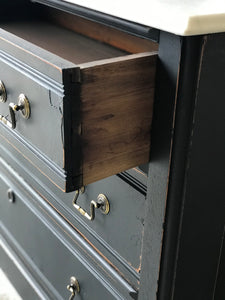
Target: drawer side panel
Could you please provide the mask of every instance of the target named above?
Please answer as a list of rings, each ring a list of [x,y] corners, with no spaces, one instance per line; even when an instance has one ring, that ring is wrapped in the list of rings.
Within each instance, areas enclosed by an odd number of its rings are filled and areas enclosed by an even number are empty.
[[[154,93],[155,75],[157,53],[144,53],[137,55],[131,55],[124,58],[119,58],[111,62],[107,62],[97,65],[81,66],[81,100],[82,122],[83,174],[83,181],[85,185],[92,182],[117,173],[146,162],[149,160],[150,138],[150,132],[152,117]]]

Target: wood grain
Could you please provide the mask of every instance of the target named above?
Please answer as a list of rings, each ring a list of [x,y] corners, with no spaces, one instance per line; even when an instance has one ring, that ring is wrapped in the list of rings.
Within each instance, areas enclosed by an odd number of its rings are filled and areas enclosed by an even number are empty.
[[[132,53],[137,53],[151,51],[158,51],[158,44],[149,40],[138,37],[132,35],[105,25],[94,22],[62,11],[50,8],[45,8],[44,14],[46,19],[48,18],[52,21],[64,27],[86,36],[123,50]]]
[[[145,53],[136,55],[127,56],[118,60],[104,61],[102,65],[81,66],[81,109],[82,131],[83,171],[83,185],[114,174],[146,162],[149,160],[150,141],[150,132],[153,108],[154,88],[154,81],[157,53]]]
[[[111,36],[111,28],[108,35],[103,29],[102,35],[109,38],[101,42],[75,32],[52,21],[43,16],[43,19],[26,19],[2,22],[2,27],[14,35],[0,29],[1,37],[0,41],[3,47],[7,39],[7,47],[3,49],[11,55],[16,55],[17,59],[45,75],[45,82],[48,75],[48,80],[53,79],[60,83],[59,87],[64,93],[59,95],[63,100],[63,132],[56,130],[56,138],[50,133],[53,140],[60,143],[60,149],[58,146],[52,157],[52,144],[44,143],[48,148],[44,153],[61,167],[66,175],[66,180],[62,180],[63,188],[67,192],[149,161],[150,141],[150,132],[152,117],[157,53],[151,51],[152,42],[144,44],[135,50],[143,50],[145,47],[152,52],[130,54],[114,46],[122,43],[124,33],[119,33]],[[52,124],[56,123],[61,126],[61,114],[54,118],[52,113],[48,114],[46,108],[42,118],[46,116],[50,123],[44,131],[47,136],[52,129]],[[98,35],[101,40],[101,36],[99,24],[87,23],[79,19],[79,26],[84,29],[83,34],[93,24],[94,31],[90,30],[90,36]],[[43,152],[44,148],[38,138],[32,143]],[[38,124],[33,127],[29,126],[23,133],[26,138],[27,133],[40,127]],[[44,88],[42,100],[50,103]],[[38,95],[34,94],[31,98],[33,102],[40,97],[40,89]],[[129,43],[124,39],[124,49],[134,50],[128,47]],[[63,159],[59,161],[58,155],[59,150]],[[135,45],[134,39],[129,36],[128,39]],[[33,137],[29,135],[27,140],[32,141]],[[33,119],[37,114],[33,111]],[[63,135],[63,148],[61,145]],[[37,91],[33,87],[31,91]],[[45,136],[45,140],[49,138]]]
[[[94,61],[116,57],[122,56],[128,53],[109,45],[102,43],[98,41],[85,36],[74,32],[56,24],[43,20],[24,20],[22,21],[11,21],[1,25],[2,28],[34,44],[71,62],[75,64],[79,64],[87,62]]]

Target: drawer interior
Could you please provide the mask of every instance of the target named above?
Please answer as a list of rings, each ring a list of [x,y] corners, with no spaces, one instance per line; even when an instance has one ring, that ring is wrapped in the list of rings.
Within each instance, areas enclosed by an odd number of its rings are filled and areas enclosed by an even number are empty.
[[[87,62],[105,59],[122,56],[128,54],[127,52],[116,48],[112,46],[90,38],[63,27],[59,25],[47,20],[34,20],[12,21],[2,25],[2,28],[44,49],[76,64],[87,63]]]
[[[19,18],[14,18],[5,22],[1,23],[1,27],[6,30],[44,49],[76,64],[81,64],[93,61],[105,59],[122,56],[133,53],[137,53],[155,51],[158,49],[158,44],[151,41],[132,36],[115,29],[110,28],[101,24],[96,23],[71,14],[47,7],[35,5],[39,7],[39,14],[35,13],[32,17],[32,11],[27,17]]]

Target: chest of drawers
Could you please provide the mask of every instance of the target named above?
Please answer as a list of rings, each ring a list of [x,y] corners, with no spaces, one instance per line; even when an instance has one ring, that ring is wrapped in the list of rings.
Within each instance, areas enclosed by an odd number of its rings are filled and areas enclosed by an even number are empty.
[[[223,191],[222,178],[224,157],[220,142],[224,128],[223,108],[225,59],[221,50],[225,44],[224,34],[203,35],[183,37],[140,25],[61,1],[36,1],[43,4],[20,1],[14,2],[3,1],[0,37],[0,196],[0,211],[1,239],[0,264],[24,299],[137,299],[141,300],[166,299],[221,299],[224,291],[223,252],[224,203],[221,198]],[[211,98],[217,93],[217,105],[212,105]]]

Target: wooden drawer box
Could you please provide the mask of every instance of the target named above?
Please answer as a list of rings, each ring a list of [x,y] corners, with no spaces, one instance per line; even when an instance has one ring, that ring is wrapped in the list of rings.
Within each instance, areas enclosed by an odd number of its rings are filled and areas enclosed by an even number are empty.
[[[17,104],[18,96],[22,94],[29,100],[30,110],[29,119],[25,119],[20,111],[14,112],[16,129],[11,129],[13,135],[23,143],[23,147],[17,150],[23,154],[29,150],[26,156],[28,163],[34,164],[37,157],[45,164],[52,174],[46,174],[46,177],[54,178],[53,173],[57,174],[59,180],[55,184],[62,190],[67,192],[77,189],[82,186],[146,162],[149,160],[150,138],[150,131],[154,92],[154,81],[157,53],[153,52],[131,54],[106,44],[76,33],[44,18],[37,20],[31,15],[30,19],[19,20],[15,19],[1,23],[0,38],[0,63],[1,97],[4,102],[0,104],[1,124],[6,122],[9,126],[3,124],[2,137],[7,127],[11,127],[9,108],[10,103]],[[40,172],[46,173],[39,163],[36,167]],[[13,148],[13,141],[8,144]],[[14,105],[14,110],[19,108]]]

